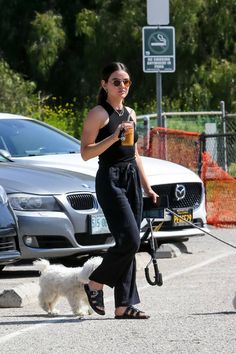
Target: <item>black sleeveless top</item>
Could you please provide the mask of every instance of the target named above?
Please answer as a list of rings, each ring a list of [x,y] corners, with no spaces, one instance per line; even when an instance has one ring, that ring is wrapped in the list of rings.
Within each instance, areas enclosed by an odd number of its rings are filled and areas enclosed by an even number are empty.
[[[98,159],[100,165],[110,165],[108,166],[114,165],[118,163],[125,162],[130,162],[135,160],[135,146],[122,146],[120,140],[111,145],[106,151],[99,155],[99,161]],[[103,102],[102,106],[108,113],[109,117],[109,121],[107,125],[100,129],[95,142],[99,142],[103,140],[109,136],[114,133],[118,125],[122,123],[123,121],[127,121],[129,113],[125,106],[124,108],[124,112],[120,117],[118,114],[108,102]],[[135,127],[134,136],[134,142],[136,143],[138,139],[138,135]]]

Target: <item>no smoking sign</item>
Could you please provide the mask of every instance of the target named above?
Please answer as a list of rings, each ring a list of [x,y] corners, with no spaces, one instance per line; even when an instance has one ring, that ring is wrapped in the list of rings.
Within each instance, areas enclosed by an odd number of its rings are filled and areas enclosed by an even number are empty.
[[[144,72],[175,72],[175,34],[174,27],[167,26],[157,27],[153,27],[149,26],[147,27],[143,27],[143,68]]]

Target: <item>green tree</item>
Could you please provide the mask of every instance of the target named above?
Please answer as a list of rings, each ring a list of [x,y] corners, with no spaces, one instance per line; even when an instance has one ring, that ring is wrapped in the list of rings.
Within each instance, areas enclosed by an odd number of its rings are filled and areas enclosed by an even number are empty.
[[[34,1],[28,0],[0,0],[0,56],[16,71],[24,75],[25,79],[36,81],[37,89],[50,96],[60,97],[60,102],[73,102],[74,97],[78,98],[76,105],[81,110],[94,104],[100,80],[100,71],[105,64],[112,60],[124,61],[130,69],[133,83],[127,103],[134,105],[139,113],[156,111],[156,75],[144,73],[142,69],[142,27],[147,25],[146,14],[146,1],[136,0],[76,0],[68,2],[67,0]],[[236,13],[235,0],[207,0],[170,0],[170,25],[175,26],[176,38],[176,73],[162,74],[163,88],[163,110],[193,110],[218,109],[220,100],[226,100],[226,110],[235,110],[236,95],[235,91],[236,29],[235,23]]]
[[[145,8],[146,4],[137,0],[124,1],[116,0],[96,0],[93,9],[94,16],[86,17],[86,22],[88,32],[77,30],[78,35],[77,40],[83,43],[83,52],[81,52],[79,70],[81,78],[80,93],[84,97],[89,97],[94,104],[101,77],[101,71],[104,65],[114,60],[126,62],[131,72],[133,83],[133,87],[139,87],[139,83],[142,83],[142,90],[130,90],[129,100],[137,100],[142,104],[143,98],[141,91],[145,89],[147,77],[144,77],[142,70],[142,27],[145,23]],[[77,15],[77,28],[81,28],[84,23],[85,12],[82,9]]]
[[[29,42],[27,47],[27,51],[31,68],[32,74],[34,78],[40,81],[42,80],[46,82],[52,68],[58,59],[59,55],[65,44],[65,33],[62,27],[62,16],[54,14],[51,10],[47,12],[42,14],[36,13],[35,19],[31,22],[32,28],[30,32],[29,38]]]
[[[236,71],[235,62],[236,44],[235,46],[236,32],[235,26],[236,10],[234,0],[227,0],[223,2],[216,0],[203,1],[201,0],[187,0],[183,2],[179,0],[173,0],[171,3],[171,8],[173,23],[176,30],[176,72],[164,79],[165,87],[164,91],[167,96],[164,101],[167,103],[167,110],[177,109],[182,110],[212,110],[219,108],[219,101],[224,100],[229,111],[235,109],[236,94],[235,89],[235,77]]]
[[[34,82],[24,80],[24,78],[19,74],[10,69],[9,65],[3,60],[0,60],[0,111],[5,112],[23,114],[30,115],[38,109],[37,104],[37,96],[34,94],[36,86]]]

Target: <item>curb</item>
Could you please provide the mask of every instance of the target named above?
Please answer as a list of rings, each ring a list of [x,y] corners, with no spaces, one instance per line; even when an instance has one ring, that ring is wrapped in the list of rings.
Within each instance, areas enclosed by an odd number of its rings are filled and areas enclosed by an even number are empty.
[[[37,301],[39,290],[39,286],[37,282],[33,281],[26,284],[21,284],[17,286],[10,289],[3,290],[3,291],[0,295],[0,308],[19,308],[31,303],[33,303]]]

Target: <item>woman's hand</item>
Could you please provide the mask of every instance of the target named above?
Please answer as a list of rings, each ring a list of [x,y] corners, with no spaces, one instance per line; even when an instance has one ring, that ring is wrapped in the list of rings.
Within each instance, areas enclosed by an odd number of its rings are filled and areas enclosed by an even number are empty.
[[[121,122],[123,123],[119,124],[117,128],[113,134],[114,140],[118,140],[120,139],[120,135],[122,132],[123,131],[125,136],[125,132],[132,127],[133,127],[132,123],[130,122]]]
[[[118,125],[114,133],[113,132],[113,136],[114,140],[119,140],[120,138],[120,134],[123,128],[122,125],[122,123]]]
[[[146,192],[145,193],[148,197],[152,199],[152,201],[154,204],[158,204],[159,200],[159,195],[156,193],[151,189]]]

